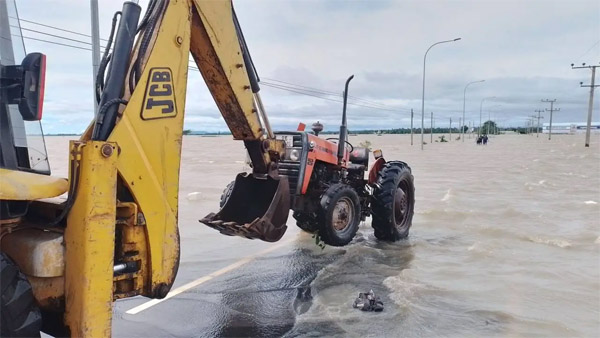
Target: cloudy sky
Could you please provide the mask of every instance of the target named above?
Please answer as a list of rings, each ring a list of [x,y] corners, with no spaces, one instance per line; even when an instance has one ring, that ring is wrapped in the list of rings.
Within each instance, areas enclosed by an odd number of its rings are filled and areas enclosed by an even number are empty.
[[[483,79],[487,82],[471,85],[467,91],[466,120],[478,123],[482,98],[496,96],[483,104],[484,120],[489,114],[502,125],[525,125],[527,117],[537,109],[550,108],[540,99],[554,99],[561,110],[553,115],[556,122],[586,121],[589,89],[579,87],[580,80],[589,85],[591,70],[571,70],[570,63],[600,64],[600,1],[501,0],[441,1],[257,1],[237,0],[234,5],[260,77],[264,82],[261,93],[272,124],[278,130],[294,128],[300,121],[309,124],[319,119],[327,129],[338,129],[342,107],[339,96],[325,96],[314,89],[335,94],[342,92],[345,79],[351,74],[355,75],[349,91],[353,98],[348,109],[350,129],[381,129],[410,126],[410,108],[415,110],[415,127],[420,124],[423,56],[428,47],[436,42],[461,37],[460,41],[438,45],[431,49],[427,58],[425,108],[427,126],[430,112],[434,112],[436,126],[447,125],[449,117],[456,121],[462,116],[464,86],[469,82]],[[47,133],[81,132],[93,117],[91,52],[27,39],[25,45],[28,52],[43,51],[48,57],[45,109],[43,127]],[[89,0],[16,0],[21,19],[58,27],[90,35]],[[199,73],[190,70],[185,123],[187,129],[210,131],[227,129]],[[76,40],[90,41],[86,37],[53,30],[22,21],[25,36],[89,48],[86,44],[31,32],[37,30]],[[106,38],[109,32],[112,14],[121,8],[121,0],[100,0],[101,37]],[[600,92],[595,99],[594,120],[600,122]],[[327,99],[299,94],[297,86],[310,87],[310,93]],[[273,88],[272,84],[288,86],[294,84],[295,92]],[[550,113],[544,114],[546,123]],[[141,0],[144,7],[148,0]]]

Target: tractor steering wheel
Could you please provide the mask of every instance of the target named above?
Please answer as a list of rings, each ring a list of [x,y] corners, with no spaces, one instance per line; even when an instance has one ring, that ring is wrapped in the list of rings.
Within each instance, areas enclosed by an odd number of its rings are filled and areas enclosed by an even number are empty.
[[[350,148],[350,152],[353,152],[354,148],[352,144],[350,142],[346,141],[345,142]],[[339,141],[339,138],[326,138],[326,140],[335,140]]]

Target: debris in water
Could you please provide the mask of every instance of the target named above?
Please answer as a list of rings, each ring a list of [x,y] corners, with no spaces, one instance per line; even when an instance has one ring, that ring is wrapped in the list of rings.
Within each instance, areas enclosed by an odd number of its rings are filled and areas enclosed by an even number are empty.
[[[588,205],[593,205],[598,204],[597,202],[592,200],[588,200],[588,201],[583,202]]]
[[[353,307],[359,309],[363,311],[370,311],[381,312],[383,309],[383,303],[377,295],[376,297],[372,289],[367,293],[359,293],[358,298],[354,302]]]
[[[452,196],[451,191],[451,189],[448,189],[446,193],[442,199],[440,200],[445,202],[450,200]]]
[[[201,197],[201,192],[192,192],[187,195],[187,199],[191,201],[199,200]]]

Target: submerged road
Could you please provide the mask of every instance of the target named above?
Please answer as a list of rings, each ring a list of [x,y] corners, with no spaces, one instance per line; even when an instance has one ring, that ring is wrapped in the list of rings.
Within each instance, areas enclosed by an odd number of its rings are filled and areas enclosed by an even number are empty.
[[[223,336],[268,337],[414,337],[569,336],[600,337],[599,313],[600,199],[600,137],[594,134],[591,148],[583,148],[583,135],[560,135],[550,141],[525,135],[503,135],[491,138],[487,146],[475,146],[474,141],[427,144],[425,151],[410,146],[410,136],[386,135],[382,136],[362,135],[349,138],[354,145],[369,139],[375,148],[382,148],[385,158],[405,160],[414,170],[416,193],[415,215],[409,239],[395,243],[383,243],[375,240],[368,221],[362,224],[354,241],[344,248],[319,248],[309,234],[301,233],[290,216],[287,232],[280,242],[271,243],[224,236],[197,221],[207,214],[216,211],[222,190],[243,168],[244,148],[228,137],[185,137],[183,145],[180,190],[179,222],[181,237],[181,262],[171,297],[161,302],[139,297],[117,301],[114,306],[113,337],[208,337]],[[48,138],[48,148],[54,175],[66,176],[67,138]],[[367,313],[351,308],[355,296],[370,289],[380,296],[386,309],[380,313]]]

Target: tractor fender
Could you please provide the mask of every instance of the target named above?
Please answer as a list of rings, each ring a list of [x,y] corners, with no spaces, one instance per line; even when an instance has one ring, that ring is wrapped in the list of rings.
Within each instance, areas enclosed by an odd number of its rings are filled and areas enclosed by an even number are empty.
[[[368,180],[368,184],[371,185],[376,183],[378,178],[378,174],[384,166],[386,162],[386,161],[383,157],[379,157],[374,163],[369,172]]]

